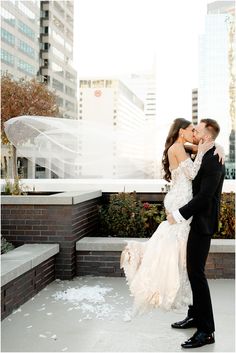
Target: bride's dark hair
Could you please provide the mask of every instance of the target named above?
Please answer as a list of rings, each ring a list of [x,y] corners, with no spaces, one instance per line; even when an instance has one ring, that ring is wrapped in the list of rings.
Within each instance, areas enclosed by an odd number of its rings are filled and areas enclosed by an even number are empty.
[[[163,151],[162,163],[164,174],[163,178],[169,182],[171,179],[171,173],[169,169],[169,165],[168,152],[169,149],[174,143],[177,139],[179,135],[179,132],[180,128],[184,129],[188,127],[191,123],[191,122],[185,119],[181,118],[176,118],[178,119],[175,119],[170,128],[168,135],[166,139],[164,153]]]

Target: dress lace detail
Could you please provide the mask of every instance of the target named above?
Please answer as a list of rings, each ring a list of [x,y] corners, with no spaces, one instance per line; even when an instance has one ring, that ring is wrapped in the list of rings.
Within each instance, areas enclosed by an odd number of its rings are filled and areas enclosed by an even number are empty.
[[[121,255],[121,266],[124,270],[131,294],[134,298],[133,314],[140,313],[156,308],[161,308],[166,310],[177,309],[192,303],[192,295],[186,267],[186,250],[187,240],[190,229],[191,218],[184,222],[177,224],[171,225],[166,221],[162,222],[154,233],[151,238],[144,242],[136,241],[129,241]],[[177,168],[171,171],[172,181],[171,189],[167,194],[164,200],[164,205],[167,211],[171,212],[181,207],[192,199],[192,181],[198,173],[202,161],[203,153],[198,153],[194,162],[189,158],[179,164]]]

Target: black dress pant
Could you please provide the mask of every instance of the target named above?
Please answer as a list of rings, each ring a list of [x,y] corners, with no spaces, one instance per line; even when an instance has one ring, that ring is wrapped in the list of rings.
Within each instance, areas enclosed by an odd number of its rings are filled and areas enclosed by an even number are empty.
[[[206,333],[213,333],[215,329],[211,299],[210,293],[207,280],[205,274],[205,266],[210,247],[211,240],[211,236],[197,233],[190,229],[187,246],[187,269],[192,291],[193,297],[193,305],[189,307],[188,316],[196,319],[197,325],[197,329]]]

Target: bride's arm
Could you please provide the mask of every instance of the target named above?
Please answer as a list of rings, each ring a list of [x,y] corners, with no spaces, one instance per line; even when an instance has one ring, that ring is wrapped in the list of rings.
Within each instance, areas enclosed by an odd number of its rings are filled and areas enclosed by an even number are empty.
[[[185,175],[188,179],[193,180],[196,176],[197,175],[201,165],[202,160],[204,153],[208,151],[209,149],[213,147],[213,142],[203,142],[205,143],[200,142],[198,146],[198,151],[195,160],[193,161],[189,158],[184,159],[183,161],[181,154],[181,150],[179,147],[176,157],[179,163],[183,162],[182,163],[182,169]]]
[[[223,165],[225,161],[225,152],[223,146],[215,142],[215,146],[216,148],[214,154],[214,155],[218,154],[219,158],[219,163],[220,161]],[[193,154],[197,154],[198,150],[198,145],[192,144],[186,144],[188,145],[184,145],[185,151],[188,153]]]

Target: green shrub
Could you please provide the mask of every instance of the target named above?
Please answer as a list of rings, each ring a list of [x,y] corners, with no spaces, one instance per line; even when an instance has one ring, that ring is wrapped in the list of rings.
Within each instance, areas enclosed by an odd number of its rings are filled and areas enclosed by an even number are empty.
[[[220,211],[219,225],[219,229],[217,233],[214,236],[214,238],[221,238],[234,239],[235,237],[235,195],[232,191],[231,193],[222,193]]]
[[[151,236],[161,221],[165,219],[164,214],[164,210],[162,204],[152,205],[148,203],[143,203],[137,199],[137,196],[135,192],[129,193],[122,192],[117,194],[111,195],[109,204],[104,206],[99,206],[100,224],[100,229],[101,235],[124,237],[147,237]]]
[[[130,193],[121,192],[110,196],[110,200],[108,205],[99,206],[100,224],[100,235],[105,236],[130,237],[151,237],[160,223],[166,219],[166,217],[163,202],[161,203],[151,204],[147,202],[143,203],[139,200],[137,198],[136,192]],[[234,193],[222,193],[219,225],[219,231],[212,237],[217,238],[226,238],[231,239],[235,238],[235,197]]]
[[[2,235],[1,237],[1,254],[7,253],[9,251],[14,249],[14,248],[13,244],[12,244],[6,240]]]

